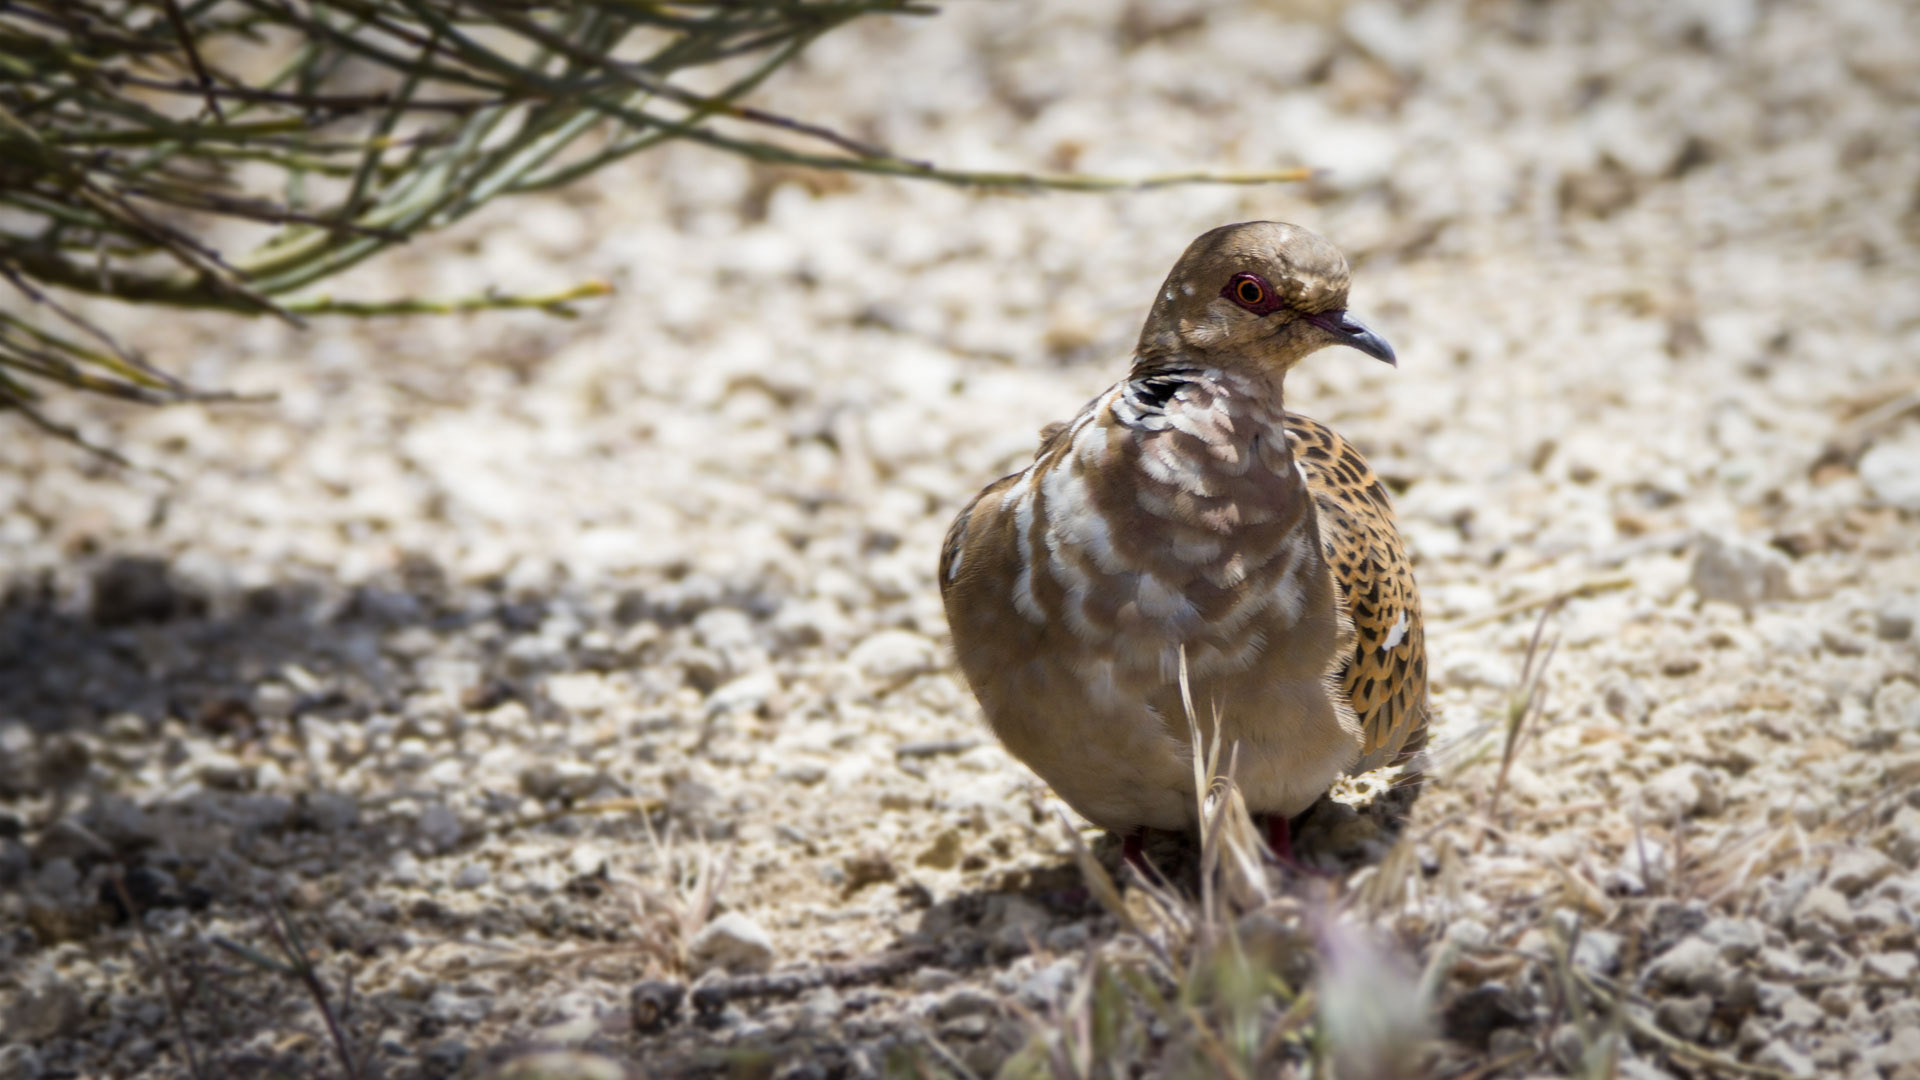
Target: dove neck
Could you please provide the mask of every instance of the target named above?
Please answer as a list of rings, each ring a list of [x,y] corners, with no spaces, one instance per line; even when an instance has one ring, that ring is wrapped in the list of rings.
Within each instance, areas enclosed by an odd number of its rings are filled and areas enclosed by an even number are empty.
[[[1279,417],[1284,411],[1284,369],[1269,371],[1265,365],[1250,368],[1243,364],[1223,364],[1215,358],[1184,351],[1172,352],[1151,352],[1144,350],[1136,353],[1129,375],[1130,381],[1172,377],[1195,379],[1228,391],[1227,400],[1236,406],[1235,411],[1257,411]]]

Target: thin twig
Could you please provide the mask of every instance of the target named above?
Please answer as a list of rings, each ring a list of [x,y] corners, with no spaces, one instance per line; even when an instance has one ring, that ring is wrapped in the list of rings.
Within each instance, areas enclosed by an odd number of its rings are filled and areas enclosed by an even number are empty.
[[[205,97],[207,107],[217,121],[224,122],[225,117],[213,92],[215,84],[195,44],[193,35],[181,10],[177,0],[163,0],[168,19],[186,55]]]
[[[443,300],[407,298],[379,301],[349,301],[324,297],[283,302],[288,311],[303,315],[339,315],[365,318],[430,314],[441,315],[495,310],[536,309],[568,318],[576,313],[568,306],[573,301],[609,296],[613,291],[612,285],[603,281],[589,281],[555,293],[532,295],[491,295]]]
[[[171,970],[162,958],[150,935],[141,911],[135,906],[118,863],[110,865],[110,880],[129,920],[133,924],[151,965],[160,980],[170,1019],[178,1035],[189,1074],[195,1080],[205,1080],[195,1043],[184,1019],[184,1012]]]
[[[268,896],[272,916],[268,924],[289,964],[292,974],[300,980],[315,1003],[328,1030],[335,1051],[347,1080],[364,1080],[364,1074],[356,1062],[346,1035],[335,1016],[323,984],[294,923],[277,897]]]
[[[1629,587],[1636,582],[1630,575],[1614,575],[1590,580],[1560,591],[1527,596],[1480,613],[1436,621],[1449,630],[1468,629],[1503,620],[1508,617],[1544,606],[1557,607],[1573,599],[1581,599]]]
[[[1792,1080],[1793,1074],[1763,1066],[1746,1063],[1711,1050],[1667,1032],[1652,1021],[1631,1010],[1622,1009],[1622,1017],[1637,1035],[1657,1043],[1674,1055],[1709,1068],[1772,1080]],[[1611,1006],[1615,995],[1603,985],[1601,979],[1576,966],[1571,966],[1572,975],[1586,991]]]

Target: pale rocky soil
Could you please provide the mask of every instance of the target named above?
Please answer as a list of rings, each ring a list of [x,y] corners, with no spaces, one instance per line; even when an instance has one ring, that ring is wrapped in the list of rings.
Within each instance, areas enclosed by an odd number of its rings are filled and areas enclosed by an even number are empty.
[[[272,405],[134,413],[63,401],[64,414],[177,481],[118,470],[9,422],[0,477],[0,1078],[188,1075],[152,963],[110,896],[117,855],[211,1076],[311,1076],[335,1069],[307,993],[213,945],[222,936],[272,954],[269,896],[296,919],[375,1076],[453,1076],[524,1045],[584,1045],[660,1076],[746,1065],[791,1076],[868,1075],[935,1036],[959,1062],[987,1074],[1073,989],[1086,947],[1118,934],[1080,886],[1051,797],[987,737],[949,659],[933,571],[943,527],[967,495],[1029,454],[1035,435],[1118,375],[1154,285],[1193,234],[1230,219],[1280,217],[1324,231],[1355,260],[1355,304],[1400,350],[1400,370],[1327,352],[1290,380],[1292,402],[1357,442],[1392,484],[1427,604],[1439,747],[1379,929],[1418,966],[1440,955],[1441,1075],[1583,1075],[1611,1052],[1623,1077],[1709,1076],[1702,1049],[1763,1075],[1920,1078],[1920,129],[1920,14],[1906,3],[1105,4],[974,5],[832,35],[772,89],[783,107],[946,164],[1120,172],[1315,164],[1330,171],[1313,185],[1025,198],[767,171],[688,147],[633,161],[553,198],[512,203],[338,282],[339,295],[543,290],[604,276],[619,292],[572,323],[531,315],[285,329],[155,312],[121,322],[154,356],[202,384],[278,394]],[[728,957],[799,972],[924,944],[930,951],[895,979],[732,1005],[714,1024],[633,1030],[629,989]],[[1547,600],[1574,591],[1546,620],[1545,705],[1493,806],[1502,722]],[[1311,858],[1377,883],[1391,829],[1333,811]],[[1565,991],[1582,977],[1624,988],[1625,1013],[1593,1014]]]

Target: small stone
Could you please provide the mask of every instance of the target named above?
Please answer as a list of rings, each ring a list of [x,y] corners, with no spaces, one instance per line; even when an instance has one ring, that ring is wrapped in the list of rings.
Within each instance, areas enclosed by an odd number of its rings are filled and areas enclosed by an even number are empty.
[[[1877,897],[1863,901],[1856,900],[1853,909],[1853,929],[1857,932],[1871,936],[1885,932],[1905,925],[1902,914],[1902,908],[1893,901],[1884,897]]]
[[[1655,905],[1649,924],[1649,928],[1654,948],[1664,948],[1705,926],[1710,919],[1706,907],[1698,901],[1683,902],[1663,899]]]
[[[452,1076],[458,1073],[470,1052],[468,1046],[458,1039],[446,1039],[435,1043],[421,1054],[421,1064],[428,1075],[441,1076]]]
[[[1749,972],[1737,967],[1722,970],[1722,982],[1716,1000],[1719,1007],[1742,1011],[1750,1011],[1757,1006],[1763,995],[1770,993],[1779,994],[1794,992],[1771,984],[1762,984]]]
[[[43,852],[40,858],[40,865],[33,878],[31,892],[43,899],[64,906],[77,906],[79,902],[80,873],[73,859],[63,856],[47,858]]]
[[[1909,511],[1920,511],[1920,429],[1909,426],[1909,435],[1903,439],[1879,440],[1861,456],[1856,466],[1859,477],[1876,499],[1889,506]]]
[[[1720,986],[1719,949],[1702,937],[1689,936],[1657,956],[1648,969],[1648,976],[1656,985],[1695,993],[1715,991]]]
[[[41,1080],[45,1075],[45,1067],[38,1052],[29,1046],[17,1043],[0,1046],[0,1080]]]
[[[993,1015],[999,1010],[999,998],[980,988],[969,986],[961,986],[942,997],[933,1007],[932,1012],[937,1019],[948,1020],[971,1015]]]
[[[1751,919],[1722,917],[1710,920],[1699,932],[1699,936],[1716,947],[1718,957],[1723,964],[1738,965],[1757,954],[1765,943],[1765,928],[1759,921]]]
[[[1711,816],[1723,809],[1723,799],[1711,773],[1700,765],[1685,764],[1672,767],[1655,776],[1642,787],[1640,799],[1649,812],[1665,820],[1696,816]]]
[[[658,1033],[677,1021],[686,988],[678,982],[649,980],[636,984],[630,993],[630,1014],[634,1030],[644,1034]]]
[[[901,630],[884,630],[867,638],[850,650],[849,661],[865,676],[881,683],[893,683],[933,669],[938,652],[932,641],[920,635]]]
[[[490,869],[483,863],[467,863],[457,871],[452,882],[455,888],[465,890],[478,888],[487,884],[491,878]]]
[[[431,803],[422,809],[416,821],[417,831],[431,852],[442,853],[449,851],[460,842],[463,831],[460,821],[451,809],[440,803]]]
[[[850,895],[868,886],[893,880],[898,872],[889,855],[883,850],[875,848],[851,856],[844,860],[841,866],[844,877],[842,888],[844,895]]]
[[[778,779],[807,786],[818,784],[828,776],[827,766],[818,762],[803,761],[789,764],[779,769],[775,774]]]
[[[1709,995],[1702,994],[1690,996],[1665,998],[1656,1006],[1655,1019],[1659,1026],[1675,1035],[1687,1040],[1697,1042],[1705,1032],[1714,1010],[1713,1000]]]
[[[688,958],[691,969],[698,973],[719,969],[738,974],[763,972],[771,967],[775,957],[774,942],[760,925],[740,912],[728,912],[716,918],[703,927],[688,946]]]
[[[1573,951],[1572,960],[1578,966],[1588,971],[1600,974],[1612,974],[1618,970],[1621,962],[1621,939],[1619,935],[1606,930],[1586,929],[1580,934]]]
[[[1920,685],[1905,678],[1884,679],[1873,695],[1873,722],[1897,744],[1899,732],[1920,731]],[[1885,763],[1888,780],[1894,783],[1910,782],[1920,778],[1920,754],[1900,753],[1889,757]]]
[[[1579,1070],[1587,1048],[1587,1042],[1578,1025],[1571,1023],[1564,1023],[1553,1031],[1548,1041],[1549,1050],[1555,1060],[1570,1073]]]
[[[205,598],[176,584],[165,560],[146,557],[124,557],[113,560],[93,575],[91,617],[100,626],[119,626],[147,622],[157,622],[204,613],[206,606]]]
[[[1537,1047],[1531,1034],[1524,1027],[1514,1026],[1494,1031],[1488,1040],[1487,1055],[1490,1060],[1519,1060],[1537,1052]]]
[[[1446,941],[1464,950],[1473,950],[1483,948],[1487,945],[1491,937],[1491,931],[1486,924],[1470,917],[1463,916],[1452,921],[1447,927],[1444,934]]]
[[[580,715],[598,714],[621,703],[622,695],[602,673],[592,671],[551,673],[543,682],[543,690],[549,701],[569,713]]]
[[[1080,970],[1080,960],[1070,957],[1063,957],[1037,968],[1019,984],[1017,994],[1022,1002],[1034,1009],[1056,1008],[1068,1001]]]
[[[518,780],[521,791],[530,797],[541,800],[562,799],[577,801],[590,797],[603,781],[603,774],[594,767],[581,762],[563,759],[550,761],[544,760],[530,764],[520,771]]]
[[[1489,1050],[1494,1038],[1504,1030],[1522,1027],[1531,1019],[1524,1007],[1505,986],[1495,983],[1487,983],[1468,991],[1452,1001],[1441,1015],[1442,1030],[1447,1038],[1479,1050]]]
[[[28,1043],[40,1043],[73,1033],[85,1021],[86,1009],[79,990],[72,983],[55,979],[20,994],[6,1011],[1,1025],[10,1039]]]
[[[1047,933],[1045,944],[1048,951],[1057,954],[1075,953],[1084,951],[1093,934],[1086,922],[1076,922],[1062,925],[1054,928]]]
[[[389,879],[397,885],[418,885],[422,879],[422,869],[418,859],[410,852],[403,850],[396,853],[389,866]]]
[[[962,838],[957,830],[949,828],[941,832],[935,839],[915,860],[916,865],[942,870],[949,869],[957,865],[962,849]]]
[[[845,1004],[841,996],[832,986],[820,986],[806,993],[799,1002],[799,1008],[804,1024],[815,1030],[825,1029],[844,1012]]]
[[[772,620],[771,628],[781,641],[788,646],[810,646],[846,637],[852,625],[838,603],[826,599],[815,598],[802,600],[790,600],[782,605]]]
[[[1854,897],[1889,876],[1897,868],[1888,857],[1870,848],[1860,848],[1846,851],[1835,857],[1830,864],[1825,882],[1828,887],[1847,897]]]
[[[1690,576],[1690,584],[1703,601],[1727,603],[1749,610],[1759,603],[1790,598],[1787,563],[1780,553],[1708,534],[1701,536]]]
[[[665,810],[668,816],[694,835],[706,839],[723,839],[733,834],[736,824],[732,817],[729,801],[716,787],[699,779],[685,778],[674,785],[667,800]]]
[[[1907,998],[1889,1001],[1883,998],[1881,1007],[1875,1011],[1874,1018],[1883,1034],[1890,1036],[1893,1032],[1906,1029],[1920,1029],[1920,998]]]
[[[1824,1021],[1824,1012],[1818,1005],[1795,992],[1789,990],[1784,992],[1776,1009],[1780,1030],[1791,1035],[1814,1030]]]
[[[917,992],[925,992],[941,990],[958,981],[959,976],[951,970],[938,967],[928,967],[915,970],[908,977],[908,986]]]
[[[1820,634],[1821,643],[1827,650],[1838,656],[1860,656],[1866,652],[1867,644],[1858,638],[1831,628],[1824,628]]]
[[[1915,621],[1913,612],[1905,608],[1893,608],[1889,607],[1875,613],[1874,635],[1881,640],[1895,642],[1908,640],[1913,634]]]
[[[1920,1027],[1909,1026],[1894,1032],[1886,1044],[1870,1052],[1873,1061],[1885,1074],[1904,1069],[1920,1069]]]
[[[1873,953],[1862,960],[1862,969],[1867,975],[1903,984],[1910,982],[1920,965],[1920,959],[1911,951]]]
[[[0,888],[11,888],[25,880],[31,869],[31,856],[26,846],[19,841],[10,837],[0,837]]]
[[[1049,914],[1035,902],[1016,894],[1003,894],[990,897],[987,914],[981,926],[990,933],[996,945],[1005,952],[1026,952],[1030,943],[1042,940],[1050,922]]]
[[[1818,996],[1818,1005],[1826,1014],[1838,1018],[1844,1018],[1852,1012],[1858,1000],[1857,988],[1850,985],[1843,984],[1825,987]]]
[[[1759,954],[1759,961],[1762,973],[1771,978],[1786,980],[1796,980],[1807,976],[1807,968],[1804,962],[1789,949],[1768,947],[1761,950]]]
[[[221,751],[205,749],[198,753],[199,760],[195,772],[198,779],[208,787],[225,791],[242,791],[252,787],[253,772],[237,758]]]
[[[1817,941],[1833,940],[1851,927],[1851,917],[1844,896],[1832,888],[1822,885],[1810,889],[1795,907],[1791,919],[1792,930],[1796,937]]]
[[[1644,685],[1637,681],[1623,677],[1619,677],[1606,685],[1603,697],[1604,706],[1611,715],[1625,723],[1640,724],[1645,722],[1654,708],[1654,699]]]
[[[596,845],[589,843],[580,843],[567,854],[567,863],[570,872],[575,879],[604,877],[608,869],[609,857],[606,851]]]
[[[624,1080],[633,1074],[616,1059],[576,1049],[541,1049],[532,1053],[520,1053],[483,1073],[489,1080]]]
[[[940,1035],[944,1038],[961,1042],[969,1042],[978,1040],[984,1037],[992,1027],[992,1021],[990,1017],[982,1015],[971,1015],[944,1022],[940,1025]]]
[[[1807,1054],[1795,1049],[1786,1039],[1773,1039],[1761,1048],[1753,1060],[1758,1064],[1776,1069],[1795,1077],[1812,1077],[1818,1075],[1818,1069],[1814,1061]]]
[[[750,653],[758,648],[757,637],[751,615],[732,607],[716,607],[699,614],[691,623],[696,640],[705,647],[725,653]]]
[[[303,793],[299,798],[297,819],[303,824],[322,832],[334,833],[353,828],[359,823],[360,815],[358,803],[348,795],[322,790]]]
[[[772,700],[780,693],[781,685],[778,676],[772,669],[761,668],[722,683],[709,694],[706,701],[706,713],[710,718],[728,715],[765,717],[769,714]]]
[[[1617,864],[1608,872],[1603,881],[1603,887],[1609,895],[1641,896],[1647,893],[1650,885],[1657,885],[1670,877],[1670,859],[1665,846],[1649,838],[1640,838],[1626,848]]]
[[[446,1024],[472,1024],[484,1019],[489,1011],[486,999],[478,996],[466,996],[450,985],[441,985],[433,990],[426,1003],[425,1008],[428,1015]]]

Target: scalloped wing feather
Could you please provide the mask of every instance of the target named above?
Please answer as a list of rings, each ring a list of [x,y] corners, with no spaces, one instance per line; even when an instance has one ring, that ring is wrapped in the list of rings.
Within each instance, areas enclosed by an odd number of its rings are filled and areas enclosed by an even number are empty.
[[[1412,569],[1400,539],[1386,489],[1361,455],[1340,435],[1310,418],[1289,411],[1286,420],[1289,442],[1315,500],[1327,559],[1356,632],[1355,650],[1336,675],[1362,724],[1364,743],[1354,774],[1406,761],[1425,746],[1429,711],[1423,627]]]

